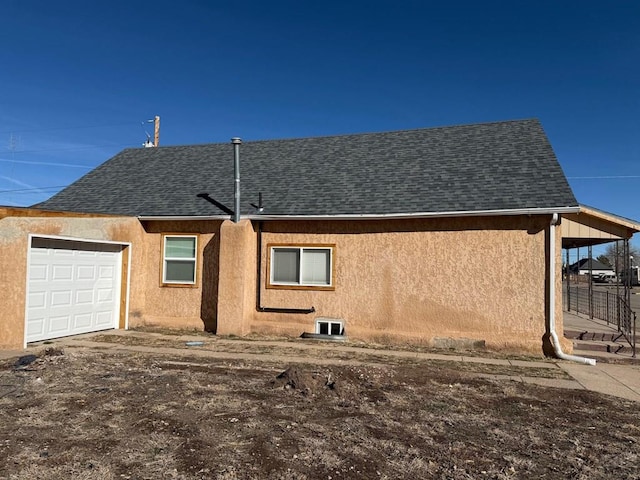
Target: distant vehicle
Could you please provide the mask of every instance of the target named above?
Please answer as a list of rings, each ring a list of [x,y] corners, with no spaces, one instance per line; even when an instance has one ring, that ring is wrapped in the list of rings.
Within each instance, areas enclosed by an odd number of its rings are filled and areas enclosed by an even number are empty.
[[[616,275],[614,274],[603,274],[601,277],[601,281],[604,283],[610,283],[610,284],[614,283],[618,283],[618,279]]]
[[[598,274],[593,276],[593,282],[596,283],[616,283],[619,281],[618,280],[617,276],[613,273],[600,273]]]
[[[636,286],[640,285],[640,267],[636,266],[632,266],[628,271],[621,271],[621,280],[623,284],[627,284],[627,280],[630,286]]]

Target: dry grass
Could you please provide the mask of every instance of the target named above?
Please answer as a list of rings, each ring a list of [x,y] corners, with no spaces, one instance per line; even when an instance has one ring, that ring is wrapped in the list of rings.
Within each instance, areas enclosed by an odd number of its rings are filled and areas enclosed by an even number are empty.
[[[188,347],[185,340],[180,338],[180,335],[162,334],[155,331],[156,335],[140,335],[102,334],[90,337],[92,341],[97,342],[130,346],[161,347],[179,349],[193,349],[213,351],[219,354],[225,353],[236,354],[245,353],[249,356],[266,355],[283,359],[297,357],[330,359],[331,361],[355,364],[367,364],[372,363],[394,365],[415,365],[416,363],[432,367],[440,367],[472,373],[492,375],[503,375],[558,379],[571,379],[564,371],[558,368],[544,368],[526,367],[478,362],[451,362],[446,360],[422,359],[417,356],[424,351],[419,348],[415,350],[377,350],[348,346],[337,344],[328,349],[314,347],[314,342],[294,342],[244,341],[225,341],[213,336],[203,338],[204,345],[200,347]],[[537,358],[519,357],[532,361],[545,363]],[[414,353],[417,355],[403,355],[403,353]],[[549,362],[549,367],[556,367],[553,363]],[[462,353],[458,352],[455,356],[459,358]]]
[[[177,355],[69,348],[66,352],[44,354],[22,369],[10,362],[0,365],[0,478],[17,479],[257,479],[414,478],[471,479],[562,478],[585,479],[611,478],[640,479],[640,414],[636,404],[590,392],[555,389],[507,381],[477,379],[448,362],[389,362],[387,357],[373,356],[347,364],[340,356],[333,365],[314,365],[314,352],[307,353],[309,363],[291,365],[285,360],[289,351],[273,352],[272,360],[191,358],[188,349]]]

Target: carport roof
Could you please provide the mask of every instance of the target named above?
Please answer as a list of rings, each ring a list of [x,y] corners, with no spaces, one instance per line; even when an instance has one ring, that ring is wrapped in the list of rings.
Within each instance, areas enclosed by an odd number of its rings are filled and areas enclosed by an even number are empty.
[[[640,232],[640,222],[612,214],[596,208],[580,204],[579,212],[575,213],[563,214],[562,233],[562,248],[576,248],[601,244],[624,239],[630,239],[635,233]]]

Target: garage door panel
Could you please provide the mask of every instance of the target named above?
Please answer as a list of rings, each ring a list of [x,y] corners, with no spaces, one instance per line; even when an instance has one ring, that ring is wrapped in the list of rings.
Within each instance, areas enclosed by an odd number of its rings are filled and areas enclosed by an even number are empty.
[[[72,298],[73,294],[71,290],[64,290],[60,291],[52,291],[51,294],[50,305],[53,307],[68,307],[72,306]]]
[[[91,329],[93,323],[92,318],[92,313],[85,313],[83,314],[78,314],[74,315],[73,320],[73,324],[74,328],[78,330],[85,329]]]
[[[110,244],[96,244],[88,242],[33,238],[29,258],[28,287],[26,325],[26,341],[30,342],[117,327],[119,317],[120,277],[122,246]]]
[[[77,268],[75,278],[80,281],[89,280],[96,280],[96,270],[95,266],[91,265],[78,265]]]
[[[101,279],[110,280],[114,278],[115,274],[115,268],[111,266],[100,266],[99,268],[99,272],[98,277]]]
[[[39,308],[43,308],[46,303],[46,292],[30,292],[28,300],[30,306],[34,309]]]
[[[89,305],[93,303],[94,295],[94,290],[90,289],[79,289],[75,291],[75,305],[81,306],[82,305]]]
[[[112,326],[112,319],[111,312],[107,311],[102,311],[104,312],[97,312],[95,316],[95,320],[96,326],[101,327],[105,327]]]
[[[38,317],[36,314],[31,319],[27,326],[26,332],[27,338],[31,336],[39,336],[44,335],[45,331],[45,317],[43,316]]]
[[[65,281],[73,279],[73,265],[66,262],[61,264],[55,264],[51,265],[51,276],[49,279],[52,281]]]
[[[49,270],[47,265],[37,264],[32,263],[30,271],[30,277],[31,281],[46,281],[48,278],[48,270]]]
[[[107,303],[111,304],[113,302],[114,298],[114,292],[113,288],[103,289],[105,288],[101,289],[97,289],[97,302],[95,303],[102,304]]]
[[[54,333],[66,332],[70,329],[71,323],[71,318],[69,314],[57,316],[49,316],[49,326],[48,333]]]

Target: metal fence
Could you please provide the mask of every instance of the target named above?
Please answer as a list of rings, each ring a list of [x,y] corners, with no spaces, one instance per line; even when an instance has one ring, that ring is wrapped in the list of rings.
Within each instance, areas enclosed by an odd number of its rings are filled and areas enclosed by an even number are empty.
[[[592,318],[603,320],[609,325],[615,326],[620,334],[627,340],[631,347],[633,357],[636,357],[636,314],[624,298],[616,294],[607,291],[593,290],[590,291],[588,287],[582,286],[572,286],[563,288],[563,304],[569,312],[574,311],[586,315]]]

